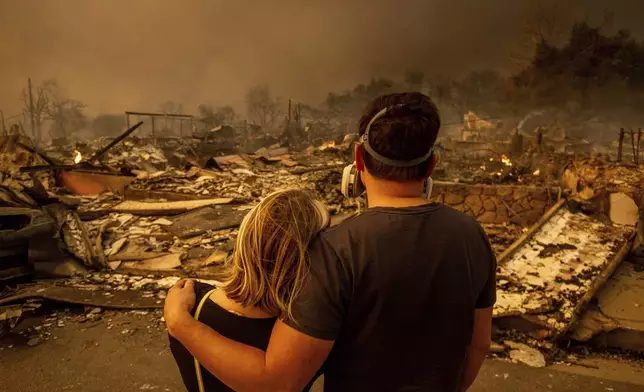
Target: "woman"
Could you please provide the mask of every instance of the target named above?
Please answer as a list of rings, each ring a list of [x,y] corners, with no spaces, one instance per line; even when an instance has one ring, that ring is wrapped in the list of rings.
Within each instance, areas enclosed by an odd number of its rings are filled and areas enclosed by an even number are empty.
[[[195,283],[196,306],[192,313],[200,321],[227,337],[263,350],[267,348],[273,326],[278,317],[292,318],[291,304],[301,289],[307,271],[306,250],[311,240],[330,223],[329,215],[324,205],[302,190],[283,190],[270,194],[251,210],[240,226],[234,253],[224,266],[224,278],[218,288],[202,283]],[[180,370],[185,385],[190,392],[207,391],[233,391],[197,363],[187,350],[175,339],[170,336],[170,347]],[[310,383],[305,390],[309,391]]]

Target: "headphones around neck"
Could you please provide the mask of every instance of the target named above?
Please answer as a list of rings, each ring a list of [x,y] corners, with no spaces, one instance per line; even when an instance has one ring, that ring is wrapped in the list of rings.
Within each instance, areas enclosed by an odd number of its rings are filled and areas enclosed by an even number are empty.
[[[384,108],[375,115],[369,122],[366,127],[365,132],[360,139],[359,142],[370,156],[381,163],[391,166],[398,167],[412,167],[424,162],[433,155],[433,147],[423,156],[407,161],[396,160],[385,157],[378,153],[370,146],[369,139],[369,133],[374,122],[384,116],[389,112],[395,109],[407,106],[418,106],[414,104],[400,104]],[[346,166],[343,171],[341,186],[341,191],[344,196],[351,198],[358,197],[365,193],[366,189],[363,184],[355,161],[351,164]],[[426,199],[430,199],[433,186],[433,181],[430,176],[424,181],[421,193],[422,197]]]

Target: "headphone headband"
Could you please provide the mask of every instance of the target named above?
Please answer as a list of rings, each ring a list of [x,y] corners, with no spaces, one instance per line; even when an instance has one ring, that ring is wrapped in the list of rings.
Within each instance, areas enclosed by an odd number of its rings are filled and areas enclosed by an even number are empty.
[[[366,127],[365,132],[361,137],[361,141],[363,146],[369,155],[370,155],[376,160],[384,164],[395,167],[412,167],[424,162],[432,156],[433,152],[433,148],[432,146],[425,155],[411,160],[395,160],[384,156],[378,153],[370,146],[369,139],[369,133],[373,124],[377,120],[381,118],[394,109],[405,107],[411,107],[414,109],[420,109],[420,106],[416,104],[399,104],[387,107],[386,107],[379,111],[369,122]]]

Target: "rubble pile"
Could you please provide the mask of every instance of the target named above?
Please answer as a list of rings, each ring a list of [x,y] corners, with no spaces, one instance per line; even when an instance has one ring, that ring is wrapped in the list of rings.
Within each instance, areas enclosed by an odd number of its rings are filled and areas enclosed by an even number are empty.
[[[350,143],[338,145],[331,141],[296,153],[278,145],[261,148],[253,154],[229,153],[234,155],[201,154],[192,141],[168,140],[151,144],[128,138],[107,151],[99,161],[116,174],[127,172],[130,180],[122,192],[106,186],[107,192],[80,192],[58,180],[61,171],[75,172],[79,154],[90,157],[103,143],[48,148],[67,166],[56,172],[29,174],[14,170],[0,185],[0,206],[18,206],[43,210],[57,222],[52,238],[58,238],[67,255],[96,271],[28,289],[22,295],[109,308],[142,309],[160,307],[167,289],[183,275],[215,280],[222,264],[232,252],[239,224],[248,211],[263,197],[276,190],[295,187],[306,189],[325,203],[336,222],[361,210],[364,200],[344,198],[340,191],[342,169],[351,159]],[[493,312],[498,326],[504,329],[501,349],[513,359],[541,367],[546,362],[535,348],[552,349],[552,341],[546,339],[566,333],[607,273],[621,260],[623,247],[627,245],[635,232],[633,213],[643,196],[644,170],[607,162],[601,159],[575,159],[569,156],[544,156],[530,153],[512,158],[492,151],[485,156],[460,157],[452,151],[443,157],[434,177],[435,181],[433,200],[473,216],[481,223],[499,260],[497,275],[498,303]],[[20,309],[1,307],[0,327],[14,325]],[[530,325],[528,337],[514,332],[517,320]],[[72,181],[108,181],[89,176]],[[36,188],[44,198],[30,197]],[[561,197],[571,197],[564,208]],[[84,166],[85,173],[96,169]]]
[[[336,161],[309,167],[308,170],[302,170],[303,174],[298,174],[297,170],[288,170],[277,167],[270,170],[271,166],[265,166],[260,170],[249,165],[245,167],[233,167],[228,170],[217,171],[205,170],[194,167],[187,171],[175,170],[160,171],[143,178],[139,178],[129,186],[133,189],[176,193],[206,197],[228,197],[249,202],[255,202],[273,191],[285,188],[294,187],[308,189],[320,199],[326,201],[331,213],[338,214],[355,207],[354,203],[343,198],[339,190],[341,178],[341,162]]]
[[[104,217],[86,222],[90,236],[96,243],[100,245],[110,268],[115,269],[120,267],[154,271],[172,270],[183,266],[190,267],[190,260],[201,262],[204,267],[212,264],[207,262],[209,257],[216,254],[222,254],[227,255],[232,246],[229,242],[236,237],[236,229],[227,229],[215,231],[205,231],[202,235],[181,239],[166,230],[173,222],[165,218],[136,216],[129,214],[112,213]],[[225,257],[218,260],[218,264],[224,261]]]
[[[557,335],[565,332],[584,304],[581,298],[596,289],[595,284],[598,277],[621,261],[618,256],[622,247],[627,244],[634,231],[633,227],[626,226],[600,221],[586,215],[572,212],[566,208],[562,208],[507,260],[500,265],[497,274],[497,303],[494,310],[495,317],[526,316],[536,324],[549,335]]]
[[[138,169],[153,173],[159,170],[163,170],[168,166],[168,161],[162,150],[149,144],[143,145],[138,145],[129,141],[123,141],[108,151],[103,162],[112,167],[122,168],[126,167]]]
[[[603,159],[597,158],[590,158],[586,159],[580,159],[572,161],[564,170],[561,181],[566,189],[570,189],[574,195],[579,195],[580,198],[589,199],[599,192],[605,192],[609,193],[618,192],[629,192],[633,190],[641,191],[644,186],[644,168],[630,165],[625,165],[614,162],[609,162]]]
[[[503,224],[481,224],[490,242],[493,251],[495,255],[500,255],[511,245],[517,240],[526,229],[521,226],[521,225],[509,223]]]

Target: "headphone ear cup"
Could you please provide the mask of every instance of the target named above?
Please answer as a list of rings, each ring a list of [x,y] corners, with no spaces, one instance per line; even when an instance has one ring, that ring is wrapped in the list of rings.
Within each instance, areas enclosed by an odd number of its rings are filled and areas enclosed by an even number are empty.
[[[341,187],[341,191],[344,196],[350,198],[358,197],[364,193],[365,189],[360,178],[359,172],[354,162],[344,168],[342,178]]]
[[[354,189],[353,180],[353,176],[352,172],[355,167],[355,163],[346,166],[343,170],[342,178],[341,183],[341,192],[343,196],[349,198],[353,197],[353,187]]]
[[[428,200],[431,198],[431,194],[433,189],[433,180],[430,176],[424,181],[423,185],[422,196],[423,198]]]

